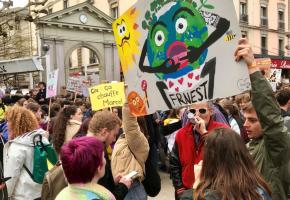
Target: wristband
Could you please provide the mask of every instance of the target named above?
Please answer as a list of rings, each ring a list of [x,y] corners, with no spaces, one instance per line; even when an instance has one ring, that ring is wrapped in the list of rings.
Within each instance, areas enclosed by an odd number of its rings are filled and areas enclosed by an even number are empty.
[[[249,69],[257,67],[257,64],[255,60],[254,60],[251,65],[248,66]]]

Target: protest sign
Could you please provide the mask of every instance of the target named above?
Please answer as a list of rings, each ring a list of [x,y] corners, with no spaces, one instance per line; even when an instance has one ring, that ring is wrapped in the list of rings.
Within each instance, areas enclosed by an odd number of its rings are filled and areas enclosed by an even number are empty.
[[[277,86],[280,82],[281,84],[281,79],[282,69],[270,69],[270,72],[268,80],[270,82],[270,86],[271,85],[274,92],[277,90]]]
[[[80,78],[75,77],[72,77],[68,78],[66,89],[67,91],[80,93],[82,92],[81,89],[81,82]]]
[[[235,62],[233,55],[241,36],[233,2],[229,0],[161,0],[150,0],[146,1],[139,1],[115,21],[112,25],[123,72],[128,88],[127,98],[131,112],[136,115],[143,115],[152,113],[158,110],[166,110],[206,100],[238,94],[250,89],[250,82],[245,64]]]
[[[89,95],[89,93],[88,88],[99,84],[99,75],[94,74],[94,75],[81,76],[80,78],[81,82],[81,88],[80,88],[82,92],[83,96],[88,97]]]
[[[123,106],[125,100],[124,85],[123,81],[118,83],[111,83],[98,85],[93,87],[89,88],[89,93],[92,106],[92,110],[96,111],[105,108],[109,108],[119,106]]]
[[[58,76],[58,72],[59,70],[57,69],[47,74],[47,83],[46,94],[46,98],[50,98],[56,96],[57,94],[57,88]]]
[[[80,94],[82,94],[87,97],[88,96],[89,96],[88,92],[88,88],[94,85],[100,84],[99,83],[99,75],[86,75],[88,76],[70,77],[68,80],[66,89],[67,91],[76,92]]]

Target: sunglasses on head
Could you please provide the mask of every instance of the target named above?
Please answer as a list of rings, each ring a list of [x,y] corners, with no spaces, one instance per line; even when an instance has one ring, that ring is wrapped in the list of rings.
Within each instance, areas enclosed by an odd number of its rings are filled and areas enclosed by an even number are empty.
[[[196,114],[197,110],[200,114],[205,114],[207,111],[207,109],[203,108],[199,108],[201,109],[190,109],[189,111],[194,114]]]

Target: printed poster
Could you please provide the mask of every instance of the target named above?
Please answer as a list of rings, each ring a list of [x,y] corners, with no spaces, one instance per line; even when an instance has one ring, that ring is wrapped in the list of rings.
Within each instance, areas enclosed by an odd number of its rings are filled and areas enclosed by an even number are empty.
[[[47,74],[47,85],[46,94],[46,98],[50,98],[56,96],[57,94],[57,87],[58,75],[59,69],[55,69],[57,70],[51,71],[51,72]]]
[[[157,110],[165,110],[176,108],[194,103],[238,94],[250,89],[250,82],[246,66],[243,62],[237,63],[234,59],[234,52],[241,37],[239,26],[232,0],[140,0],[112,24],[119,56],[128,90],[127,98],[131,112],[138,116],[153,113]]]

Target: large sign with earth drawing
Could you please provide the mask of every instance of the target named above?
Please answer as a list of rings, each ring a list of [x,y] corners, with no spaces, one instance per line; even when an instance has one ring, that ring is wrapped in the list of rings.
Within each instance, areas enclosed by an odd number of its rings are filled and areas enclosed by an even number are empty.
[[[236,63],[234,59],[234,51],[241,36],[232,0],[140,0],[113,23],[113,29],[126,84],[128,84],[127,93],[127,99],[132,113],[136,115],[144,115],[152,113],[158,110],[166,110],[191,104],[196,102],[234,95],[250,89],[249,78],[244,63]]]

